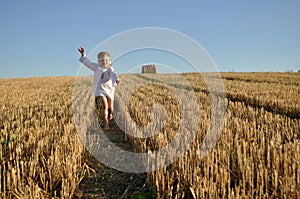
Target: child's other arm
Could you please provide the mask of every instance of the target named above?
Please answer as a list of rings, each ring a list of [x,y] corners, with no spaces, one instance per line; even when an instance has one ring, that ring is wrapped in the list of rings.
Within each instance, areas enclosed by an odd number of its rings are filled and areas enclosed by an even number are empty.
[[[110,67],[111,73],[111,77],[113,84],[115,83],[119,84],[120,82],[119,78],[118,80],[118,75],[117,74],[113,68],[114,67]]]

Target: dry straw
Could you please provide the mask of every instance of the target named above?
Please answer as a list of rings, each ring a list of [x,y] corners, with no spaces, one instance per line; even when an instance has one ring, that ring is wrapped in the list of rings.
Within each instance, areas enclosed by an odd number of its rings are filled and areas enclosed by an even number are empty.
[[[172,164],[159,170],[147,174],[158,198],[300,198],[300,111],[299,107],[300,79],[300,73],[222,73],[226,90],[228,108],[223,130],[217,144],[210,154],[200,160],[199,155],[201,146],[211,119],[210,107],[216,104],[211,103],[208,90],[201,76],[194,74],[184,74],[194,89],[188,89],[175,79],[167,84],[190,92],[195,91],[199,103],[200,117],[198,127],[197,137],[192,144],[191,148]],[[74,77],[48,78],[39,78],[15,79],[0,80],[0,134],[0,198],[68,198],[73,195],[87,168],[83,161],[83,156],[84,147],[78,137],[72,117],[72,91],[74,83]],[[165,108],[167,117],[160,134],[150,138],[136,138],[132,136],[127,137],[132,143],[135,151],[142,152],[159,149],[169,143],[177,132],[181,117],[179,101],[171,94],[167,88],[156,83],[163,82],[165,76],[155,75],[141,75],[133,77],[131,83],[138,81],[149,81],[150,83],[136,90],[130,98],[129,114],[115,116],[124,121],[134,121],[140,125],[147,125],[152,117],[148,114],[153,104],[158,103]],[[126,98],[126,93],[119,93],[116,99]],[[130,89],[130,84],[121,85]],[[122,107],[122,100],[118,100],[119,106]]]

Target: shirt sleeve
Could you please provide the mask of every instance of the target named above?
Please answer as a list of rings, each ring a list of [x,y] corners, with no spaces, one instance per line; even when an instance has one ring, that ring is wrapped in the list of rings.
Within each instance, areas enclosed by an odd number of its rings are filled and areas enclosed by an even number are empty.
[[[87,67],[94,71],[96,71],[97,67],[99,67],[97,63],[94,63],[89,60],[86,56],[82,56],[84,57],[80,57],[79,61],[85,65]]]
[[[110,76],[112,80],[113,85],[115,82],[116,84],[117,79],[118,81],[118,76],[113,67],[111,67],[109,68],[110,72]]]

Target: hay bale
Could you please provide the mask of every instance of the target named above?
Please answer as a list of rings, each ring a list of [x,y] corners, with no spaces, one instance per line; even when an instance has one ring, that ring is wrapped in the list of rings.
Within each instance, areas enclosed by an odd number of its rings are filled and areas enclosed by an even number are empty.
[[[146,65],[142,66],[142,73],[147,73],[156,74],[157,73],[156,70],[156,66],[153,64],[149,65]]]

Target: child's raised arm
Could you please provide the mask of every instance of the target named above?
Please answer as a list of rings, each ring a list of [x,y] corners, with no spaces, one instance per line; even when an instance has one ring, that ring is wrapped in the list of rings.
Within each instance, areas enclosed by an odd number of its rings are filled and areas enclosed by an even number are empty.
[[[94,63],[89,60],[86,56],[86,51],[84,47],[80,46],[78,49],[78,50],[81,54],[81,56],[79,60],[79,61],[92,70],[95,71],[97,70],[97,67],[99,67],[97,63]]]
[[[81,54],[82,57],[85,57],[86,53],[85,55],[85,48],[81,46],[78,48],[78,50]]]

